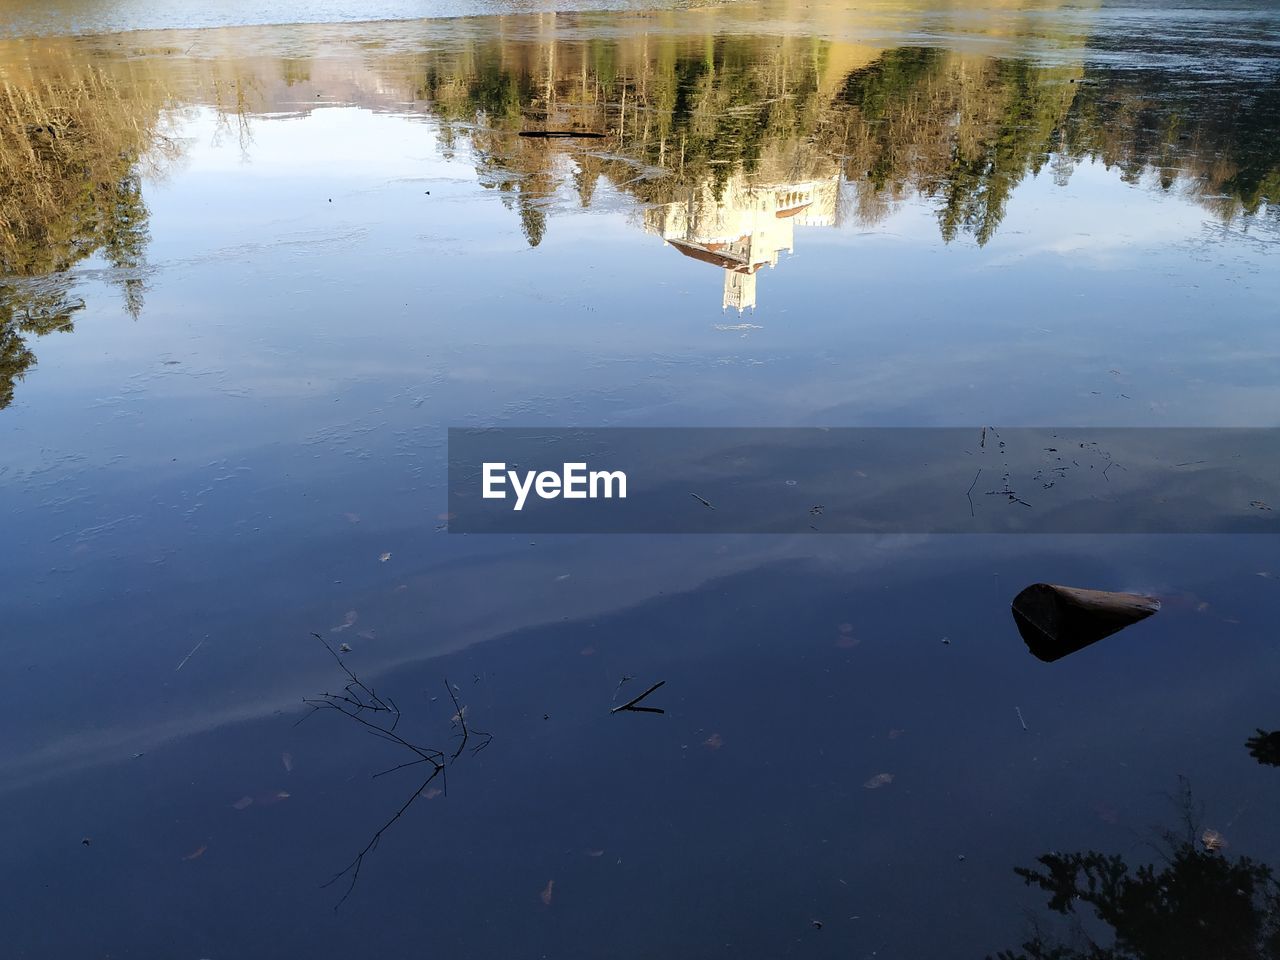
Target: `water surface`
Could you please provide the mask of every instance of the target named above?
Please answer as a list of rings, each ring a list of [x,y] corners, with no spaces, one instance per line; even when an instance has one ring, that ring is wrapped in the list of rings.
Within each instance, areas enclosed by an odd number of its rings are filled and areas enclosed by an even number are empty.
[[[448,531],[445,432],[449,426],[1275,426],[1279,400],[1280,20],[1267,6],[1004,4],[804,6],[784,4],[375,22],[419,13],[393,5],[360,17],[309,6],[324,23],[252,27],[244,14],[82,6],[10,18],[0,50],[5,126],[0,144],[0,518],[0,620],[10,684],[0,709],[0,836],[15,878],[0,915],[13,956],[266,957],[439,950],[465,956],[984,956],[1060,929],[1045,894],[1013,873],[1052,849],[1155,860],[1148,842],[1193,813],[1174,860],[1202,894],[1165,926],[1236,937],[1240,919],[1202,905],[1241,855],[1277,863],[1277,774],[1245,740],[1280,726],[1273,621],[1280,567],[1271,537],[1079,536],[466,536]],[[1009,617],[1009,600],[1034,580],[1158,595],[1160,615],[1053,665],[1030,656]],[[415,755],[330,710],[307,719],[302,701],[351,682],[313,634],[400,711],[399,735],[451,757],[461,737],[450,688],[479,735],[419,794],[430,764],[369,779]],[[418,797],[362,863],[358,883],[323,887],[410,797]],[[609,712],[659,679],[658,715]],[[587,131],[601,138],[551,140],[518,136],[528,130]]]

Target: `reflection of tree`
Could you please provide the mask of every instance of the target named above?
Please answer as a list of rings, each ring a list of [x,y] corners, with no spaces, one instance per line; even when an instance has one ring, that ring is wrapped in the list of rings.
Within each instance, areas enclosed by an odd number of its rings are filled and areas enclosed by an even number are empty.
[[[1265,204],[1271,204],[1273,215],[1280,200],[1280,86],[1276,78],[1226,73],[1211,83],[1188,84],[1177,70],[1091,71],[1078,91],[1066,127],[1069,149],[1078,156],[1094,156],[1120,168],[1127,179],[1134,183],[1148,171],[1156,172],[1162,189],[1172,189],[1179,184],[1225,218],[1257,214]]]
[[[423,62],[401,65],[421,77],[414,92],[444,121],[448,149],[469,140],[485,183],[511,195],[531,242],[542,237],[544,205],[564,182],[587,204],[600,177],[648,204],[679,202],[709,187],[716,196],[736,174],[769,182],[801,182],[843,173],[847,201],[841,209],[875,219],[910,192],[936,199],[940,233],[948,240],[969,234],[981,244],[995,236],[1013,189],[1048,165],[1057,183],[1066,183],[1081,159],[1096,159],[1118,167],[1131,182],[1154,170],[1165,189],[1178,184],[1225,217],[1256,214],[1280,197],[1280,87],[1241,77],[1214,92],[1202,85],[1178,87],[1170,71],[1132,72],[987,57],[922,47],[889,49],[858,63],[836,42],[736,36],[663,36],[636,45],[625,39],[535,41],[496,39],[430,53]],[[513,135],[530,126],[604,132],[607,139],[587,144],[528,142]]]
[[[143,307],[143,279],[148,213],[142,194],[139,165],[145,153],[161,143],[160,155],[172,156],[177,148],[160,136],[161,101],[144,96],[146,85],[136,83],[130,88],[92,67],[56,57],[43,65],[40,75],[16,76],[5,84],[3,98],[8,108],[0,121],[0,271],[7,279],[0,286],[0,409],[11,401],[15,382],[36,364],[29,337],[72,329],[72,315],[83,308],[67,271],[95,253],[101,253],[122,293],[126,310],[135,318]]]
[[[1167,834],[1163,843],[1164,863],[1131,868],[1121,857],[1092,852],[1067,854],[1050,853],[1038,858],[1039,868],[1015,870],[1028,885],[1049,894],[1048,906],[1054,912],[1077,919],[1070,943],[1053,942],[1039,932],[1019,950],[999,953],[996,960],[1277,960],[1280,956],[1280,884],[1271,867],[1244,857],[1233,859],[1221,853],[1222,838],[1211,830],[1198,836],[1194,817],[1187,815],[1184,835]],[[1092,915],[1091,925],[1108,928],[1107,942],[1102,944],[1086,933],[1080,915],[1086,908]]]
[[[1252,737],[1246,742],[1246,746],[1253,757],[1261,764],[1276,766],[1280,766],[1280,731],[1274,731],[1268,732],[1258,728],[1256,735]]]
[[[84,308],[83,301],[70,296],[69,281],[44,283],[39,287],[24,289],[8,284],[0,284],[0,409],[7,407],[13,398],[15,382],[23,379],[27,371],[35,365],[36,359],[26,340],[31,336],[40,336],[57,331],[67,332],[73,330],[73,314]]]

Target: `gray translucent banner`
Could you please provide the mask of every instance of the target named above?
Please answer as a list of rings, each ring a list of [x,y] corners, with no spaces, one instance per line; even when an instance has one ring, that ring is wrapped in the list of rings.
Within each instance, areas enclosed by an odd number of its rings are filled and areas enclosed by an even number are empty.
[[[449,429],[449,531],[456,533],[1266,533],[1280,528],[1280,429],[1230,428],[731,428]]]

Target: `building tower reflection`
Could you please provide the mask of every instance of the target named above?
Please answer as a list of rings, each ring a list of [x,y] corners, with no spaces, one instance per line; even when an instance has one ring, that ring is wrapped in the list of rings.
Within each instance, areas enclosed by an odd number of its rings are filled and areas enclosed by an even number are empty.
[[[839,175],[795,183],[779,182],[755,183],[744,174],[735,173],[718,192],[709,182],[691,190],[687,199],[650,208],[644,215],[645,230],[658,236],[684,256],[720,267],[724,272],[722,309],[735,308],[739,313],[755,308],[757,296],[756,279],[761,266],[777,266],[781,252],[793,253],[795,226],[836,226],[839,189]]]

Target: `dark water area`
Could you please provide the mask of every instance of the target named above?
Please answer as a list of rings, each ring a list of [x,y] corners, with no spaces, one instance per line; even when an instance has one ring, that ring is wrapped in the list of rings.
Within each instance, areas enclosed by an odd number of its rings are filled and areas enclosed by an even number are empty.
[[[462,957],[1031,957],[1280,957],[1278,688],[1280,555],[1272,535],[872,535],[464,534],[450,529],[448,428],[867,427],[1274,428],[1280,408],[1280,16],[1270,4],[868,4],[761,4],[555,12],[448,10],[277,8],[273,27],[233,6],[80,5],[6,11],[0,47],[0,643],[8,681],[0,715],[0,839],[10,880],[0,906],[5,956],[239,958],[447,952]],[[1031,655],[1009,611],[1017,592],[1036,581],[1156,597],[1159,613],[1049,664]],[[1242,489],[1233,507],[1261,516],[1280,506]]]

